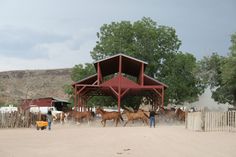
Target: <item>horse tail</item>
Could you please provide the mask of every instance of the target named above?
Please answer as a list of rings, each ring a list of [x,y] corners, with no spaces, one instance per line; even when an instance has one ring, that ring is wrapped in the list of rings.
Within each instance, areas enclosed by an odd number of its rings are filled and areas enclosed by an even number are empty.
[[[119,114],[119,117],[123,122],[124,120],[121,114]]]
[[[145,116],[145,117],[149,118],[149,116],[144,112],[143,112]]]

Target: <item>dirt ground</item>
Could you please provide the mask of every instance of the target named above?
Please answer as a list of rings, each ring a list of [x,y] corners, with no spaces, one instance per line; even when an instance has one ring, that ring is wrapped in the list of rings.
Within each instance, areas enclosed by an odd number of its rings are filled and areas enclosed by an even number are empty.
[[[44,130],[36,130],[35,128],[17,129],[0,129],[0,157],[127,157],[146,157],[209,157],[236,157],[236,133],[222,132],[194,132],[185,129],[183,125],[174,125],[170,126],[164,125],[160,125],[155,128],[150,128],[147,126],[134,126],[131,124],[127,127],[113,127],[112,125],[108,125],[108,127],[102,128],[101,126],[97,127],[85,124],[83,125],[67,124],[63,125],[52,125],[52,131]]]

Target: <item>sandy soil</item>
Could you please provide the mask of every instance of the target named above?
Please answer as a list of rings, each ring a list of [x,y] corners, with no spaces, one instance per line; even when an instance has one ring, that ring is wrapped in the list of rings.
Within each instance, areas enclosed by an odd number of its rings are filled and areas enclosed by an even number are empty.
[[[65,124],[67,125],[53,125],[53,129],[50,131],[46,130],[38,131],[34,128],[24,129],[0,129],[0,157],[80,157],[123,157],[127,156],[144,157],[205,157],[236,157],[236,133],[222,132],[195,132],[187,130],[182,126],[171,126],[161,125],[154,128],[150,128],[146,126],[134,126],[131,124],[127,127],[114,127],[110,124],[106,128],[83,125]]]

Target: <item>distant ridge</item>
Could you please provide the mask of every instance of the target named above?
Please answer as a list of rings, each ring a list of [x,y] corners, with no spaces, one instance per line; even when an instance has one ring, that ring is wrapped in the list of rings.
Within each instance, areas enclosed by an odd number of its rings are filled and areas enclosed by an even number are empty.
[[[71,68],[67,68],[65,69],[59,69],[37,70],[24,70],[8,71],[0,72],[0,106],[1,104],[12,103],[17,104],[17,101],[18,103],[20,99],[28,98],[51,97],[56,97],[66,99],[68,98],[66,94],[65,95],[64,90],[63,88],[65,84],[71,84],[72,82],[70,74],[71,74],[72,69]]]

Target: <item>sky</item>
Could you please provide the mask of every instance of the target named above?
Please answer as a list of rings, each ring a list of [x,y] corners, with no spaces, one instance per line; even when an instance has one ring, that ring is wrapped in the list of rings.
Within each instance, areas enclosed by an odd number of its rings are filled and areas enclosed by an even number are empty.
[[[175,28],[178,36],[182,43],[179,51],[188,52],[194,54],[197,59],[201,59],[204,56],[209,56],[212,52],[216,52],[222,55],[227,55],[229,52],[231,34],[236,32],[236,0],[139,0],[45,0],[0,0],[0,71],[38,69],[70,68],[77,64],[89,63],[93,62],[90,53],[95,46],[97,39],[96,34],[103,24],[108,24],[114,21],[117,22],[124,20],[133,22],[139,20],[143,17],[149,17],[158,23],[158,25],[165,25]]]

